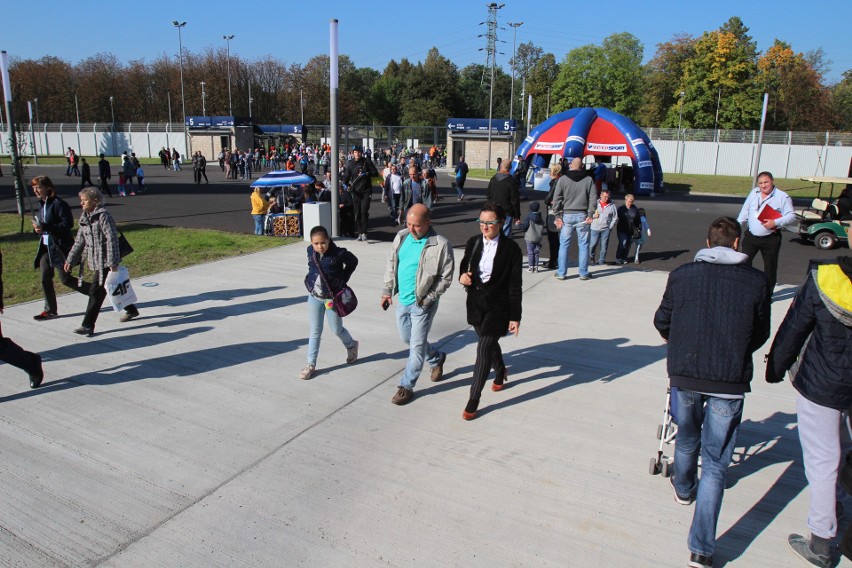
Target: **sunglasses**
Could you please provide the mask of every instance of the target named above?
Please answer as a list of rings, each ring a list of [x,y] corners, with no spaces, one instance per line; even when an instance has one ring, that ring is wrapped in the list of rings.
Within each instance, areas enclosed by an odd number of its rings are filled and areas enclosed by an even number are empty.
[[[492,226],[496,225],[501,224],[501,222],[497,220],[490,221],[486,221],[479,219],[476,221],[481,225]]]

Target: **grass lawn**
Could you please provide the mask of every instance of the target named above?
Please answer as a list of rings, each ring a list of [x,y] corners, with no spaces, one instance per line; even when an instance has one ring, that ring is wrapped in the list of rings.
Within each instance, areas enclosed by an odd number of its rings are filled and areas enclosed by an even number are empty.
[[[753,186],[751,178],[743,176],[724,176],[685,174],[665,174],[664,181],[666,191],[682,193],[710,193],[730,195],[745,196]],[[775,178],[776,186],[789,193],[793,198],[816,197],[817,189],[816,184],[798,179],[789,179]],[[484,169],[470,169],[468,178],[489,179],[496,173],[493,169],[487,175]],[[823,195],[829,187],[823,186]],[[834,192],[837,194],[839,188]]]
[[[137,224],[119,224],[120,229],[134,248],[134,252],[125,259],[132,278],[176,269],[224,258],[251,253],[296,242],[298,238],[261,237],[210,230],[175,228]],[[32,267],[38,246],[35,234],[28,232],[23,235],[19,233],[20,218],[13,214],[0,214],[0,245],[3,255],[4,302],[8,305],[34,300],[42,297],[39,272]],[[62,293],[67,289],[55,278],[57,293]],[[29,227],[29,220],[24,223]]]

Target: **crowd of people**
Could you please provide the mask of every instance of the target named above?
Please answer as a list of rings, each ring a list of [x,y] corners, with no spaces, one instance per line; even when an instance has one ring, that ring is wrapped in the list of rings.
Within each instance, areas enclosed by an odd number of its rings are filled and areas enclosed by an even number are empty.
[[[467,239],[457,271],[452,246],[432,225],[433,205],[438,199],[432,158],[409,156],[402,161],[385,160],[382,194],[392,220],[403,225],[389,247],[379,299],[381,309],[394,308],[400,340],[408,346],[407,360],[391,402],[401,406],[413,401],[418,378],[427,366],[431,382],[442,381],[447,355],[428,340],[441,298],[456,279],[466,292],[465,317],[478,337],[469,393],[461,414],[464,420],[476,419],[487,381],[494,392],[502,391],[510,377],[499,342],[505,335],[519,333],[523,301],[523,253],[511,235],[514,229],[523,230],[529,272],[538,271],[543,240],[556,234],[555,278],[566,280],[570,246],[576,236],[579,280],[590,280],[589,263],[604,264],[612,229],[617,235],[616,264],[625,264],[634,245],[636,264],[645,239],[652,235],[645,211],[627,193],[621,206],[612,201],[610,191],[577,159],[551,166],[551,187],[543,205],[531,201],[527,217],[521,218],[519,185],[507,159],[489,183],[477,220],[478,232]],[[696,506],[687,539],[690,568],[714,567],[716,528],[745,399],[753,377],[753,355],[770,338],[770,305],[775,287],[782,228],[795,220],[790,197],[776,186],[771,172],[761,172],[736,218],[720,217],[709,225],[705,245],[690,262],[671,272],[652,323],[666,342],[672,413],[678,420],[671,486],[676,503]],[[843,510],[836,505],[839,473],[850,448],[848,417],[852,402],[852,256],[815,264],[781,324],[767,356],[765,378],[770,384],[782,381],[788,371],[795,390],[798,425],[810,495],[807,535],[791,534],[787,540],[793,551],[812,566],[831,567]],[[38,245],[33,267],[40,272],[45,306],[33,319],[42,322],[60,316],[53,279],[89,298],[81,325],[73,333],[92,337],[104,299],[107,274],[117,271],[121,261],[118,229],[103,200],[111,175],[108,162],[99,168],[99,188],[87,185],[78,193],[82,210],[76,237],[70,208],[47,175],[33,178],[32,187],[40,206],[31,223]],[[359,343],[345,326],[336,302],[358,265],[357,255],[335,243],[325,227],[311,228],[305,280],[309,327],[307,362],[297,376],[305,381],[316,376],[321,337],[325,322],[345,347],[347,365],[358,361]],[[355,146],[340,172],[340,188],[331,187],[330,172],[301,187],[267,193],[256,187],[250,195],[256,234],[265,234],[268,214],[310,203],[331,201],[332,191],[338,191],[340,206],[350,208],[352,218],[342,220],[342,233],[365,241],[376,165],[363,149]],[[44,376],[40,355],[25,350],[0,333],[0,359],[27,372],[31,388],[39,388]],[[119,194],[137,178],[137,191],[144,190],[144,172],[133,154],[124,153]],[[454,186],[461,201],[468,170],[462,157],[455,169]],[[198,151],[193,158],[198,184],[207,162]],[[85,260],[92,275],[91,283],[71,271]],[[138,307],[129,304],[120,318],[123,323],[138,317]],[[763,271],[750,266],[758,253],[763,256]],[[309,148],[293,148],[300,161]],[[257,163],[245,160],[245,176]],[[845,536],[852,554],[852,535]]]

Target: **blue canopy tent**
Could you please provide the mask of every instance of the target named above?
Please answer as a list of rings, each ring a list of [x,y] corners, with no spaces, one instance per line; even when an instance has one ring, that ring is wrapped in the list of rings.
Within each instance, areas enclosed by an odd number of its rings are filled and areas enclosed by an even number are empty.
[[[269,172],[256,180],[251,185],[251,187],[263,187],[261,188],[311,184],[315,179],[299,172],[288,170],[277,170]]]
[[[650,195],[663,190],[663,174],[658,154],[646,133],[628,118],[605,108],[582,107],[568,110],[554,115],[533,129],[518,148],[513,165],[513,172],[522,159],[530,170],[547,168],[553,154],[570,159],[587,155],[600,156],[625,156],[631,159],[635,174],[634,193],[638,195]]]

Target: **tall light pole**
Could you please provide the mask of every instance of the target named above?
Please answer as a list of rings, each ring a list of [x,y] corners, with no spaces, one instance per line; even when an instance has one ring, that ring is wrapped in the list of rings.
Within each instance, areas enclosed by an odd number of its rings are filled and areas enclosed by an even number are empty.
[[[171,23],[178,29],[179,37],[179,61],[180,71],[181,93],[183,115],[185,144],[184,155],[185,155],[189,152],[188,135],[186,121],[185,96],[184,85],[182,59],[182,38],[181,29],[186,26],[186,22],[179,22],[175,20]]]
[[[112,139],[113,155],[117,154],[116,153],[116,140],[115,142],[116,134],[116,127],[114,109],[114,97],[110,95],[109,100],[111,108],[112,124],[111,133],[112,131]]]
[[[489,171],[491,163],[492,138],[493,116],[493,99],[494,77],[496,62],[496,43],[497,39],[496,35],[497,25],[497,11],[506,5],[493,2],[486,5],[489,11],[489,16],[487,21],[488,29],[487,35],[488,41],[488,45],[486,51],[491,60],[491,72],[489,102],[488,152],[486,166],[486,172]]]
[[[301,120],[300,124],[304,127],[304,107],[303,94],[303,90],[304,89],[300,88],[300,102]]]
[[[76,150],[78,154],[78,156],[81,151],[80,130],[80,117],[79,110],[77,93],[75,92],[74,96],[75,108],[77,124],[77,142],[78,142]]]
[[[512,76],[510,100],[510,121],[513,117],[513,109],[514,87],[515,76],[516,60],[516,44],[517,28],[521,26],[525,22],[519,22],[515,23],[510,22],[506,23],[514,29],[513,36],[513,45],[512,68]]]
[[[679,94],[679,104],[680,106],[678,127],[676,139],[676,152],[674,168],[674,172],[677,173],[677,167],[679,155],[680,143],[680,137],[682,120],[683,106],[683,101],[686,93],[682,90]]]
[[[230,60],[230,49],[229,51],[230,40],[234,39],[235,35],[231,34],[232,35],[222,35],[223,39],[226,40],[226,46],[227,68],[228,89],[229,99],[229,115],[233,117],[232,105],[231,90]]]
[[[249,78],[248,83],[248,94],[249,114],[249,118],[252,118],[252,105],[253,99],[251,95],[251,81]]]
[[[205,82],[203,81],[201,82],[200,83],[201,87],[202,101],[202,116],[206,116],[206,103]]]

